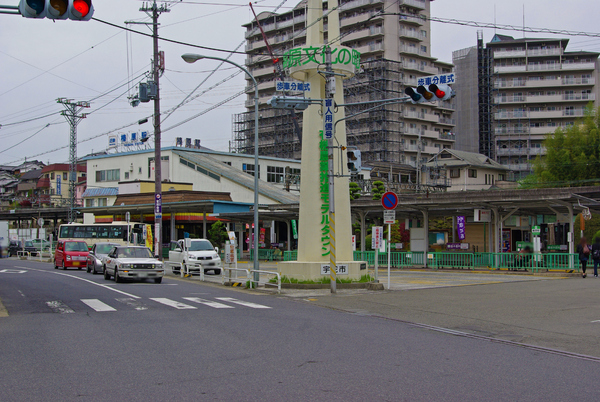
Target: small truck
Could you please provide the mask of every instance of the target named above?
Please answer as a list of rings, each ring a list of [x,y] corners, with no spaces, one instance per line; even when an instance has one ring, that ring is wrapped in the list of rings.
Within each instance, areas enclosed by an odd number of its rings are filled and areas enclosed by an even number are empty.
[[[213,247],[210,241],[205,239],[194,239],[186,238],[171,243],[169,254],[169,262],[177,262],[188,266],[188,269],[191,274],[199,274],[201,268],[205,272],[213,270],[215,275],[220,275],[222,268],[222,262],[218,252],[218,247]],[[180,265],[172,265],[172,270],[174,274],[180,274]]]

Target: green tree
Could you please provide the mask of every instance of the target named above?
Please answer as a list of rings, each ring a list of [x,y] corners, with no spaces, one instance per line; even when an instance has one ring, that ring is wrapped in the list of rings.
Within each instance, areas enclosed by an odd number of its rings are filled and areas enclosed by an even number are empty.
[[[349,187],[350,196],[350,200],[353,200],[357,199],[361,197],[361,190],[360,186],[356,183],[354,182],[350,182]]]
[[[592,243],[594,238],[600,234],[600,215],[593,215],[591,220],[585,222],[585,226],[584,235],[589,243]],[[581,228],[580,224],[581,220],[580,214],[576,216],[573,227],[574,233],[574,238],[575,244],[578,244],[581,237]]]
[[[586,108],[583,119],[566,128],[558,128],[554,133],[547,136],[543,144],[547,154],[542,158],[538,157],[533,164],[534,174],[520,182],[521,188],[571,186],[594,185],[600,184],[600,107],[595,110],[591,104]]]
[[[373,182],[372,191],[372,199],[375,200],[380,200],[385,192],[385,186],[383,182],[381,181],[375,181]]]
[[[222,248],[225,243],[225,241],[229,239],[226,229],[225,225],[222,221],[217,221],[213,223],[208,231],[208,238],[214,246]]]

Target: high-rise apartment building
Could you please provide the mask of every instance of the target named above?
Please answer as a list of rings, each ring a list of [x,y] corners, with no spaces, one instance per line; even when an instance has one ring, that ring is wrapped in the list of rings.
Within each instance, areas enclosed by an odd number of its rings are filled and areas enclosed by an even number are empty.
[[[329,43],[340,43],[361,52],[361,70],[354,78],[344,81],[345,104],[402,97],[407,86],[416,86],[418,77],[452,72],[453,66],[431,57],[430,26],[430,0],[340,0],[340,18],[341,34],[339,38],[327,38],[327,20],[325,20],[325,37]],[[453,100],[433,103],[388,105],[346,120],[348,144],[356,146],[362,151],[363,163],[382,162],[417,165],[417,156],[420,150],[422,160],[444,148],[452,148],[454,140]],[[275,93],[275,75],[272,61],[266,54],[267,48],[256,21],[246,24],[246,65],[259,83],[260,108],[259,147],[261,155],[300,159],[301,139],[295,131],[293,119],[289,112],[270,108],[266,103]],[[305,27],[313,21],[306,21],[306,1],[301,1],[294,9],[280,14],[264,12],[257,16],[275,55],[282,55],[288,50],[305,44],[306,36]],[[232,148],[237,152],[253,153],[254,140],[253,85],[248,80],[247,112],[234,116]],[[346,106],[346,116],[358,113],[374,105]],[[296,117],[301,125],[302,114],[297,112]]]
[[[567,51],[568,39],[528,38],[517,39],[503,35],[496,35],[484,48],[482,39],[474,53],[468,49],[454,53],[453,58],[457,65],[457,80],[467,87],[477,84],[479,96],[478,137],[480,150],[489,137],[492,146],[486,154],[512,170],[517,178],[527,175],[531,170],[531,162],[539,155],[544,155],[543,142],[547,134],[554,132],[558,128],[573,125],[584,113],[585,108],[590,102],[595,103],[600,95],[598,84],[600,67],[597,52]],[[460,116],[457,130],[469,130],[472,136],[474,116]],[[460,105],[471,100],[462,98],[468,94],[457,92],[457,102]],[[477,65],[467,61],[469,54],[477,57]]]

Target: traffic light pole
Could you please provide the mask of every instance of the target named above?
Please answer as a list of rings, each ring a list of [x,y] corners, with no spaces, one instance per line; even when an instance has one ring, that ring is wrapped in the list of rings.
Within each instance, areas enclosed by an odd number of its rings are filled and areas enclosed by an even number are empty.
[[[157,7],[156,0],[151,7],[144,6],[139,11],[152,12],[153,38],[153,77],[156,87],[156,96],[154,100],[154,122],[155,154],[154,160],[155,168],[155,206],[154,210],[155,216],[155,255],[162,260],[162,174],[161,170],[162,166],[161,155],[161,127],[160,104],[160,66],[158,42],[158,18],[161,13],[169,11],[166,6]]]
[[[85,108],[89,108],[90,106],[89,102],[77,102],[64,98],[58,98],[57,103],[63,104],[66,110],[62,111],[61,113],[66,119],[70,126],[70,147],[69,160],[70,164],[69,171],[69,201],[68,222],[70,223],[75,221],[76,192],[77,176],[77,125],[88,115],[79,113]]]

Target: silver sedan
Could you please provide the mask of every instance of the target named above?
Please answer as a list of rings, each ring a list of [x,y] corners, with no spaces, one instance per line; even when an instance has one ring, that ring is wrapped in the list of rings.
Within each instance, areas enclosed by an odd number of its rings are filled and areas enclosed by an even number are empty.
[[[108,280],[113,276],[116,283],[120,283],[123,279],[153,279],[155,283],[161,283],[164,275],[164,269],[163,264],[154,257],[150,249],[146,247],[134,246],[118,246],[112,248],[103,260],[103,266],[104,278]]]
[[[88,255],[87,262],[87,273],[91,272],[92,274],[103,273],[103,258],[107,256],[107,255],[113,247],[120,246],[117,243],[101,242],[93,245]]]

